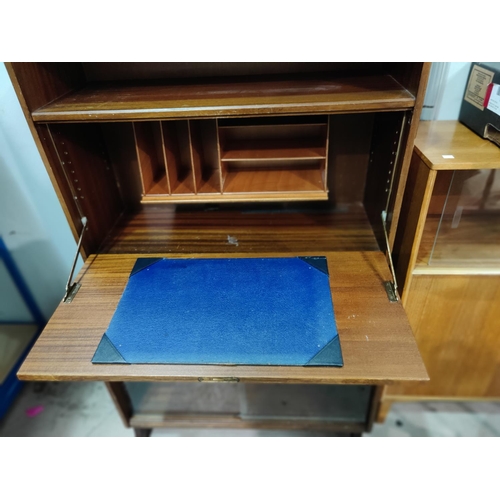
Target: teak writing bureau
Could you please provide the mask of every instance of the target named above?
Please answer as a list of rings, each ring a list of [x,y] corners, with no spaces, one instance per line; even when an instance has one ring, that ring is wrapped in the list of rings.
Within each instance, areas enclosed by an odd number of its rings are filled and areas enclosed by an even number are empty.
[[[124,421],[141,435],[161,426],[204,426],[314,429],[358,434],[370,428],[384,384],[428,378],[401,303],[397,301],[385,249],[393,243],[429,67],[422,63],[154,63],[12,63],[7,66],[37,144],[76,239],[82,235],[81,253],[86,260],[70,299],[62,302],[18,373],[22,380],[105,381]],[[320,255],[327,256],[335,315],[344,358],[343,368],[323,367],[160,365],[93,365],[90,360],[113,314],[137,257],[244,257]]]

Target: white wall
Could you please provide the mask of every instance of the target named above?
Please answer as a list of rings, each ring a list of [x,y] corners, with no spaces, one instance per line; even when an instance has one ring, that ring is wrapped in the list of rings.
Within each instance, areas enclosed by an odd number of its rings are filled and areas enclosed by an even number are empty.
[[[43,314],[48,319],[64,294],[65,285],[76,249],[76,245],[61,207],[34,142],[4,65],[0,62],[0,234],[11,252]],[[23,321],[29,318],[5,272],[5,268],[0,267],[0,321]]]
[[[441,74],[439,80],[440,85],[438,89],[435,89],[435,106],[436,108],[430,116],[430,119],[439,120],[458,120],[463,97],[469,74],[471,62],[455,62],[451,63],[444,63],[445,67],[442,76]],[[428,94],[432,93],[431,84],[432,86],[432,75],[429,81]]]
[[[459,115],[460,108],[462,101],[466,85],[471,62],[454,62],[448,64],[447,73],[445,77],[444,85],[442,91],[443,93],[437,108],[435,118],[438,120],[457,120]]]

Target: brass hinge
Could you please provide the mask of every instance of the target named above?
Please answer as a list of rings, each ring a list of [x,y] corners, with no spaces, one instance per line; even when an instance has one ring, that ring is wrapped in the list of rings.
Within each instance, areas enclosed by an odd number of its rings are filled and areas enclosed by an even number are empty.
[[[390,281],[384,281],[384,286],[388,297],[390,302],[396,302],[398,301],[397,288],[396,288],[394,283]]]
[[[63,301],[65,303],[71,303],[81,286],[81,284],[75,282],[67,288],[66,291]]]

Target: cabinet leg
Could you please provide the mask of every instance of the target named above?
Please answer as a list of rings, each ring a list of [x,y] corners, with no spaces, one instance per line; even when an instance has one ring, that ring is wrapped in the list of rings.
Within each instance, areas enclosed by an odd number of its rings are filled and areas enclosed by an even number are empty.
[[[376,422],[380,423],[384,422],[390,410],[392,405],[392,401],[381,401],[379,405],[377,414],[376,418]]]
[[[135,437],[150,437],[152,430],[151,428],[134,428]]]
[[[130,427],[129,422],[133,412],[132,408],[132,404],[124,383],[122,382],[107,382],[105,384],[125,427]]]

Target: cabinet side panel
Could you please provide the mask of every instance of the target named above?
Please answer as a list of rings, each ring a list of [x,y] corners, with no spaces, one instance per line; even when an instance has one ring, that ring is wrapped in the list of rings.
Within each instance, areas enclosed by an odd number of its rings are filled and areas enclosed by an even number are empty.
[[[28,110],[32,112],[71,91],[83,86],[86,82],[86,80],[81,63],[8,63],[7,67],[15,88],[22,93],[24,99]]]
[[[53,125],[49,127],[51,138],[59,160],[61,169],[78,206],[80,215],[88,218],[88,227],[82,245],[87,254],[96,252],[117,221],[124,208],[112,166],[108,156],[99,125],[93,124],[76,124],[74,125]]]
[[[409,113],[409,118],[406,131],[407,135],[406,139],[402,145],[401,157],[401,166],[397,171],[394,181],[394,185],[389,202],[389,208],[388,212],[392,215],[388,232],[391,249],[393,246],[398,224],[400,211],[404,193],[410,163],[413,152],[414,143],[418,128],[430,71],[431,63],[423,63],[419,69],[418,65],[407,77],[408,81],[402,80],[407,84],[407,88],[411,91],[416,98],[413,112]]]
[[[415,62],[411,63],[401,63],[393,65],[391,69],[391,75],[396,80],[415,96],[416,96],[418,92],[423,71],[430,71],[430,63]]]
[[[47,125],[36,125],[34,127],[39,138],[49,164],[47,167],[54,181],[54,185],[57,186],[59,200],[65,210],[67,217],[75,231],[76,238],[82,229],[81,216],[81,210],[68,182],[66,178],[53,143],[52,138]]]
[[[77,241],[82,226],[76,205],[67,185],[62,181],[63,177],[59,169],[59,163],[53,149],[51,149],[49,135],[45,126],[35,126],[31,116],[30,110],[37,107],[41,103],[56,98],[59,92],[66,93],[70,88],[64,86],[64,79],[55,90],[51,91],[43,85],[39,89],[36,82],[43,77],[36,78],[36,63],[4,63],[12,83],[36,145],[62,207],[73,235]],[[78,69],[74,67],[75,79],[70,85],[76,85],[80,83],[82,75],[78,75]],[[34,79],[30,79],[30,73],[35,73]],[[81,254],[86,257],[84,247]]]
[[[368,168],[374,115],[370,114],[354,114],[350,115],[330,115],[328,158],[328,179],[329,199],[337,206],[362,205],[366,174]]]
[[[365,209],[380,247],[385,250],[386,244],[382,229],[381,213],[388,208],[388,199],[392,189],[396,189],[394,184],[397,172],[401,167],[402,161],[400,154],[401,148],[404,148],[404,139],[400,139],[403,132],[403,113],[382,113],[375,116],[373,137],[371,146],[369,166],[367,173],[364,200]],[[392,216],[391,212],[387,212],[389,221]]]
[[[425,219],[424,225],[419,232],[420,239],[415,246],[419,251],[411,266],[411,272],[418,265],[428,265],[436,239],[438,235],[439,222],[447,204],[448,196],[452,183],[454,171],[444,171],[432,172],[429,174],[434,177],[434,182],[431,195],[426,213],[424,213]],[[448,204],[451,208],[452,203]]]
[[[435,172],[429,169],[415,153],[412,160],[405,193],[402,205],[400,221],[396,235],[393,251],[394,261],[398,285],[403,294],[403,298],[405,301],[406,289],[410,281],[416,260],[433,188],[435,177]]]

